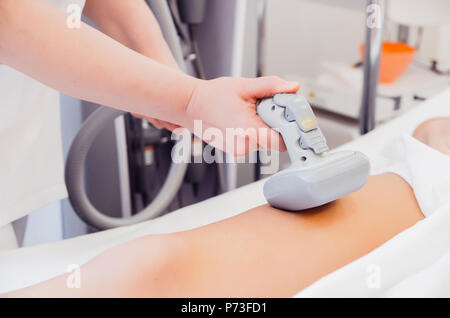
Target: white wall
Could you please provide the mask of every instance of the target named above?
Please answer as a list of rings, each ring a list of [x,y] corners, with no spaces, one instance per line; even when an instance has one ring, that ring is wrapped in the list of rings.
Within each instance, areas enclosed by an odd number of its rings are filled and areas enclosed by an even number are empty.
[[[303,76],[313,76],[318,73],[320,61],[337,61],[351,64],[360,60],[359,45],[364,42],[365,30],[365,12],[360,10],[354,10],[336,6],[325,5],[317,2],[302,0],[268,0],[267,21],[265,47],[266,74],[288,77],[291,73]]]
[[[303,77],[309,77],[317,75],[321,61],[344,62],[350,64],[360,60],[359,49],[360,44],[364,42],[366,13],[365,12],[366,0],[268,0],[266,43],[265,47],[266,53],[266,74],[277,75],[290,78],[292,74]],[[416,59],[424,63],[429,63],[434,59],[438,60],[442,71],[450,69],[450,25],[440,26],[425,26],[420,50]],[[397,41],[397,33],[398,23],[387,17],[383,36],[384,40]],[[418,26],[410,25],[410,45],[415,46],[418,38]]]
[[[438,69],[442,71],[450,71],[450,25],[440,26],[441,27],[432,26],[425,28],[422,42],[421,46],[422,48],[417,57],[417,59],[424,63],[428,63],[432,60],[438,60]]]

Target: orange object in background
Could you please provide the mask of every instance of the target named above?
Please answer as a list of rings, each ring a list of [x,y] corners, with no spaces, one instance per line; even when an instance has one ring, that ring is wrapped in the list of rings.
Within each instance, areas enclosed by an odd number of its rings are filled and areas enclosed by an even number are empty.
[[[406,71],[408,67],[411,63],[414,58],[415,54],[415,48],[408,45],[404,43],[396,42],[383,42],[382,46],[382,50],[380,63],[380,67],[379,82],[384,84],[393,83]],[[360,47],[360,51],[363,61],[364,59],[364,54],[365,46],[363,43]]]

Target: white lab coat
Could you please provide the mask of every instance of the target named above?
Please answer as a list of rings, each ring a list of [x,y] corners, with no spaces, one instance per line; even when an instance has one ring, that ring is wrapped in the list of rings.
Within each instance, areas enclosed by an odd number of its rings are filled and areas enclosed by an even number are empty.
[[[5,227],[12,222],[43,206],[67,196],[63,175],[63,161],[61,137],[59,98],[59,93],[5,65],[0,65],[0,229]],[[77,4],[83,7],[86,0],[44,0],[48,3],[66,12],[69,5]]]

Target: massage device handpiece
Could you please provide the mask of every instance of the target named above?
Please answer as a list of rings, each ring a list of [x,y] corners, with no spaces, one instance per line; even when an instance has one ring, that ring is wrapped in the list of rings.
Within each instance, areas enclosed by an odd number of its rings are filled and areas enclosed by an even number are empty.
[[[292,211],[299,211],[319,206],[328,203],[357,190],[365,184],[369,176],[370,166],[368,158],[363,153],[352,151],[344,151],[332,153],[328,153],[328,145],[310,105],[303,96],[295,94],[278,94],[273,97],[260,101],[257,107],[257,113],[267,125],[280,133],[286,145],[291,162],[291,167],[272,176],[264,185],[264,195],[268,202],[275,208]]]

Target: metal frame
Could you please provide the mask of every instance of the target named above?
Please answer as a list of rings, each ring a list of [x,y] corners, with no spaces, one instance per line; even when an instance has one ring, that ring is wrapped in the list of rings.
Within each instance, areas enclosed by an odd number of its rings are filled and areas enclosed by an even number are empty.
[[[385,0],[368,0],[368,8],[372,5],[377,5],[380,9],[379,16],[375,18],[380,19],[376,25],[372,26],[366,23],[366,33],[364,67],[363,89],[361,110],[360,123],[360,133],[364,135],[375,128],[375,111],[379,74],[379,69],[382,44],[382,35],[384,22],[385,8]],[[367,9],[367,18],[370,19],[373,12]]]

